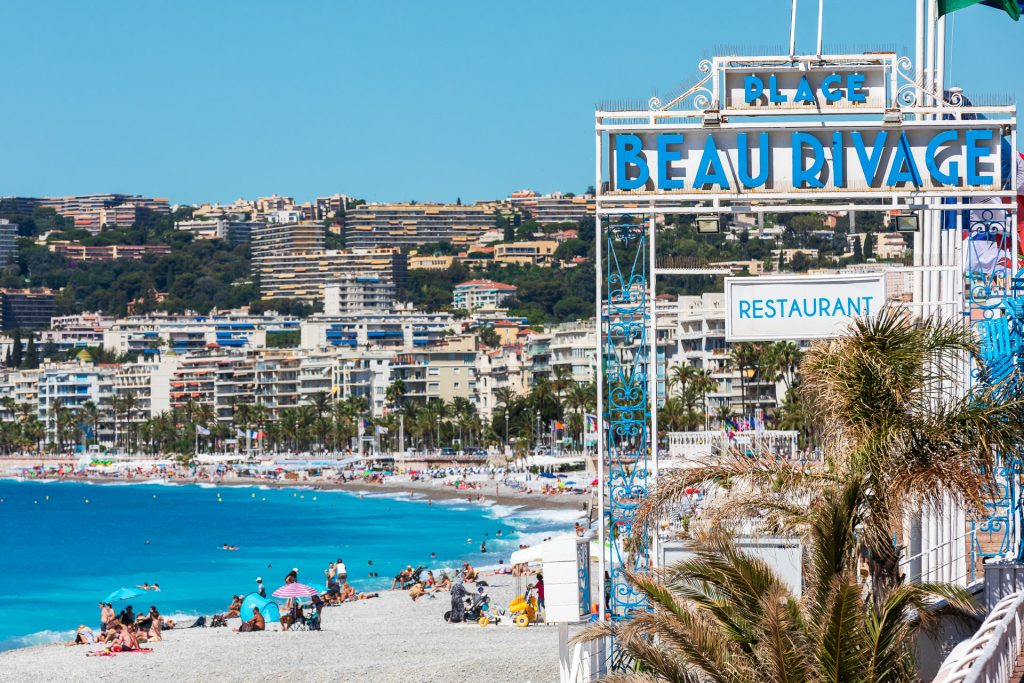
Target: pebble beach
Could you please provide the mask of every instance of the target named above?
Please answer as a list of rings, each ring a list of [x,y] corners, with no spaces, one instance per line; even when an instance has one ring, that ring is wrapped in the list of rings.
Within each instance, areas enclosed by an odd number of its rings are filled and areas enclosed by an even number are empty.
[[[267,633],[233,633],[238,620],[230,620],[227,628],[178,628],[164,632],[164,641],[151,644],[152,653],[121,653],[113,657],[88,657],[86,653],[99,647],[51,645],[13,650],[0,654],[0,680],[62,683],[137,680],[186,682],[191,681],[357,681],[417,683],[473,681],[536,683],[558,680],[557,628],[540,624],[518,629],[507,617],[496,625],[446,624],[442,616],[450,601],[447,593],[413,602],[404,591],[386,591],[378,598],[328,607],[323,614],[323,631],[280,631],[277,623],[269,624]],[[490,576],[487,589],[495,607],[507,607],[526,581],[509,576]]]

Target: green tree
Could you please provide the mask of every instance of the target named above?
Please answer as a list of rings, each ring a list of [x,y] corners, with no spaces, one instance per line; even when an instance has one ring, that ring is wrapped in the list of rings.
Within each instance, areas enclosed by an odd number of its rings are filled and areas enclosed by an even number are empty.
[[[23,360],[22,337],[20,329],[14,329],[12,336],[12,347],[8,359],[8,363],[9,367],[16,368],[22,367]]]
[[[865,260],[869,260],[874,258],[874,251],[875,241],[874,232],[868,231],[864,237],[863,254]]]

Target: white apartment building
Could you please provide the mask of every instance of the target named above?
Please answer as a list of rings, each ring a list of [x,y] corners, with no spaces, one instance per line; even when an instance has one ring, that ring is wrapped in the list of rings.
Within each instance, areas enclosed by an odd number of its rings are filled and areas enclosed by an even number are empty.
[[[52,442],[58,441],[58,415],[65,411],[78,412],[86,402],[91,402],[102,411],[109,409],[110,399],[114,392],[114,382],[117,366],[96,366],[81,361],[73,363],[46,364],[38,378],[37,418],[44,424],[48,440]],[[104,421],[93,438],[101,443],[111,443],[113,435]]]
[[[578,383],[596,382],[597,353],[596,348],[596,330],[594,320],[560,324],[546,329],[546,333],[550,334],[548,363],[553,377],[559,367],[567,367],[572,380]]]
[[[120,396],[131,396],[133,400],[132,409],[125,414],[118,416],[118,421],[141,423],[171,409],[171,383],[180,359],[176,354],[166,354],[161,356],[151,357],[132,363],[126,363],[116,367],[114,378],[114,394]]]
[[[730,351],[731,345],[725,341],[725,302],[723,293],[706,293],[699,296],[679,296],[674,305],[670,302],[658,303],[659,326],[659,395],[664,396],[667,375],[673,366],[684,363],[694,367],[709,370],[718,387],[707,395],[708,413],[712,416],[723,406],[728,406],[736,416],[754,415],[756,411],[774,407],[778,404],[780,388],[775,382],[766,382],[741,376],[740,370],[734,366]],[[675,326],[674,338],[667,329]]]
[[[515,295],[518,287],[488,280],[472,280],[455,285],[453,292],[453,307],[457,309],[463,309],[471,312],[480,308],[498,308],[509,298]]]
[[[324,286],[324,315],[335,316],[348,311],[389,310],[395,305],[396,286],[394,282],[374,276],[345,275]]]
[[[497,393],[500,389],[509,389],[518,395],[524,395],[529,391],[531,374],[528,354],[523,346],[507,346],[495,350],[479,349],[476,359],[476,403],[479,414],[484,421],[490,421],[498,408]]]

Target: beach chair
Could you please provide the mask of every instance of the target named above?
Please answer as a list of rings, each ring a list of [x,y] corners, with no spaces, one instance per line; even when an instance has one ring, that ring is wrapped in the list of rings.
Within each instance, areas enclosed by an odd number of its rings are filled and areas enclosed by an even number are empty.
[[[283,629],[291,631],[296,630],[308,630],[307,623],[307,619],[304,614],[301,606],[296,603],[291,609],[289,613],[282,617],[281,622]]]

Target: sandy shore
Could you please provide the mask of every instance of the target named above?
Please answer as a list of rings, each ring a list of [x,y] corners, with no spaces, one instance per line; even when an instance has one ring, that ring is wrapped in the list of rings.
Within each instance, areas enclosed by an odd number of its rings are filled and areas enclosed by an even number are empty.
[[[514,627],[506,617],[500,624],[482,628],[476,625],[443,623],[442,616],[450,601],[447,594],[413,603],[404,592],[384,592],[381,598],[326,608],[321,632],[278,632],[276,622],[267,633],[235,634],[230,628],[180,629],[165,632],[165,641],[153,644],[153,652],[120,654],[115,657],[87,657],[85,653],[95,647],[50,645],[0,653],[0,680],[62,682],[151,680],[156,681],[288,681],[295,682],[346,681],[415,683],[476,681],[534,683],[555,681],[558,677],[557,629],[553,626]],[[514,577],[487,577],[492,583],[488,590],[494,607],[505,607],[520,590]]]

